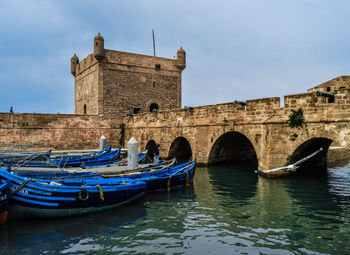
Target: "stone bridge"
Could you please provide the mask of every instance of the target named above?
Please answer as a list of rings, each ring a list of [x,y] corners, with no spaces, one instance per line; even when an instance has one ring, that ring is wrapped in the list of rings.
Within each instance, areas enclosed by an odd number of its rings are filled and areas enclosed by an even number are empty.
[[[311,89],[307,93],[284,96],[284,107],[280,106],[280,98],[276,97],[251,100],[246,100],[246,106],[239,105],[234,103],[229,103],[149,113],[137,114],[124,118],[126,129],[125,138],[127,142],[133,135],[139,142],[142,150],[147,148],[152,150],[157,142],[160,146],[160,156],[165,158],[176,156],[181,158],[192,157],[197,158],[199,164],[208,164],[229,159],[257,159],[259,169],[264,170],[286,165],[314,152],[321,147],[324,148],[321,162],[324,163],[330,145],[342,148],[346,151],[350,151],[350,76],[342,76]],[[302,127],[289,127],[288,122],[291,112],[300,108],[303,110],[304,122]],[[316,90],[334,93],[334,99],[324,97],[320,97],[315,94]]]

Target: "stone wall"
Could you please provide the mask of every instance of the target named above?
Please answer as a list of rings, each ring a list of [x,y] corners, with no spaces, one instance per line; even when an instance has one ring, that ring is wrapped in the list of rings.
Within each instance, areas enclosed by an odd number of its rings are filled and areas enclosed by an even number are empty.
[[[103,114],[107,117],[115,117],[124,116],[127,114],[134,114],[135,111],[144,112],[149,112],[151,104],[156,103],[160,109],[173,109],[181,107],[181,71],[177,68],[175,59],[169,59],[115,51],[105,50],[105,59],[101,62],[101,66],[103,74]]]
[[[160,110],[181,108],[181,75],[182,69],[179,68],[177,60],[109,50],[104,50],[104,57],[97,61],[92,54],[85,58],[76,66],[75,85],[75,113],[80,114],[94,114],[103,116],[106,118],[120,118],[128,114],[133,114],[136,112],[149,112],[151,104],[157,104]]]
[[[84,114],[95,115],[102,114],[101,109],[101,105],[99,105],[99,97],[101,93],[99,90],[100,88],[99,70],[99,66],[98,62],[94,59],[92,54],[78,64],[76,68],[75,83],[75,114]]]
[[[133,136],[139,141],[141,148],[145,147],[148,141],[153,140],[160,145],[161,157],[167,157],[172,143],[177,137],[184,137],[189,143],[193,152],[193,156],[197,158],[199,163],[207,163],[212,149],[216,141],[224,134],[237,132],[244,135],[251,143],[257,155],[260,169],[269,169],[287,164],[295,151],[303,144],[318,138],[326,138],[334,142],[349,152],[350,146],[350,88],[334,90],[335,99],[333,103],[326,102],[317,97],[312,93],[285,96],[285,107],[280,107],[279,98],[266,98],[246,101],[246,107],[231,103],[205,106],[167,111],[162,111],[158,113],[144,113],[124,118],[127,127],[126,138]],[[288,120],[292,110],[300,107],[303,109],[305,122],[302,128],[292,128],[288,126]]]
[[[29,144],[33,145],[36,150],[44,150],[53,149],[57,150],[66,149],[84,149],[99,148],[99,139],[103,134],[107,139],[107,143],[115,147],[119,146],[120,134],[120,121],[104,120],[100,116],[84,115],[56,114],[0,113],[0,142],[5,143],[10,143]]]

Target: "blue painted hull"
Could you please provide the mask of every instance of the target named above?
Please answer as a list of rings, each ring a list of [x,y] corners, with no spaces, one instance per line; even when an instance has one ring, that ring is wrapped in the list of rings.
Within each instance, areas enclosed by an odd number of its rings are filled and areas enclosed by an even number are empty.
[[[40,182],[36,180],[32,180],[20,177],[7,172],[1,169],[0,174],[1,177],[9,180],[11,191],[15,193],[10,196],[10,201],[11,207],[16,213],[19,211],[26,215],[42,217],[55,217],[80,214],[88,213],[112,208],[126,203],[144,194],[146,189],[146,183],[136,180],[127,179],[113,180],[107,183],[96,182],[96,185],[90,185],[68,186],[64,185],[60,186]]]
[[[149,168],[145,169],[141,169],[133,171],[127,171],[124,173],[105,174],[101,175],[97,174],[93,174],[90,172],[76,174],[71,174],[67,176],[62,176],[59,172],[56,178],[53,174],[36,173],[32,173],[30,177],[39,179],[40,181],[45,182],[57,181],[65,185],[80,185],[84,183],[94,184],[116,180],[123,178],[125,178],[143,181],[147,183],[147,191],[164,190],[179,186],[188,184],[193,181],[195,172],[196,162],[192,161],[187,163],[176,166],[170,166],[168,167],[164,166],[164,169]],[[82,176],[84,176],[84,181],[80,180]],[[137,174],[132,174],[136,171],[137,171]],[[28,176],[28,173],[24,175]]]
[[[2,224],[6,224],[7,219],[8,207],[9,197],[10,185],[9,181],[2,179],[0,179],[0,225]]]
[[[21,166],[40,167],[64,167],[62,168],[69,167],[78,167],[88,165],[92,166],[94,165],[109,164],[113,163],[117,161],[120,155],[120,148],[110,152],[106,149],[103,153],[97,154],[90,154],[83,156],[77,157],[73,156],[64,158],[54,159],[49,162],[31,161],[24,162],[6,161],[5,159],[4,163],[9,165],[18,164]]]

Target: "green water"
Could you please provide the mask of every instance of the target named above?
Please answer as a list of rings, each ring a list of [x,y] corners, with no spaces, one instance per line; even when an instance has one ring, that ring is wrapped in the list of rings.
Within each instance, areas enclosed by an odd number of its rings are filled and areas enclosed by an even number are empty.
[[[190,189],[182,188],[169,192],[159,192],[150,194],[126,206],[97,214],[66,219],[46,220],[26,220],[11,223],[4,227],[0,227],[0,254],[350,254],[350,166],[329,170],[327,176],[299,176],[294,178],[271,180],[256,176],[252,166],[227,165],[208,168],[197,168],[194,184]]]

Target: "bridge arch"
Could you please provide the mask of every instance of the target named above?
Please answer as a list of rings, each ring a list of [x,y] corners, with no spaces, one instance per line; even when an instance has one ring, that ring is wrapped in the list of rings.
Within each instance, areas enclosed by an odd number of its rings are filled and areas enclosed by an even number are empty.
[[[182,161],[186,161],[190,160],[191,157],[192,159],[192,151],[191,146],[189,142],[185,137],[181,136],[173,140],[173,141],[170,146],[168,156],[168,158],[172,158],[176,157],[176,159]]]
[[[146,145],[145,148],[146,151],[147,149],[147,154],[149,158],[153,160],[154,154],[156,150],[157,146],[156,142],[153,140],[149,140]]]
[[[215,141],[210,150],[208,158],[208,164],[212,164],[222,162],[232,161],[251,160],[255,160],[257,165],[258,159],[255,147],[251,141],[247,136],[240,132],[234,131],[230,131],[223,134],[219,137]]]
[[[328,138],[322,137],[314,137],[316,138],[311,138],[301,143],[296,147],[291,155],[287,159],[287,165],[294,163],[299,160],[306,157],[316,151],[322,148],[322,151],[313,158],[307,161],[303,165],[303,169],[310,171],[325,171],[327,168],[327,153],[330,145],[332,144],[333,140]]]

